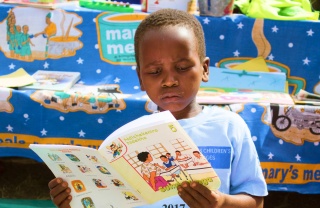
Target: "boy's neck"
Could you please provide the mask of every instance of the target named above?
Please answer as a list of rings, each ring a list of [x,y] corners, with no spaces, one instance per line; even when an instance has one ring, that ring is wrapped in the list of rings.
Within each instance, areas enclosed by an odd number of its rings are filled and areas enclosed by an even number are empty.
[[[202,110],[203,108],[204,107],[198,104],[194,104],[196,105],[190,105],[183,109],[184,110],[178,111],[176,111],[172,112],[171,110],[172,115],[178,120],[190,118],[197,116]],[[163,109],[160,109],[158,110],[163,111]]]

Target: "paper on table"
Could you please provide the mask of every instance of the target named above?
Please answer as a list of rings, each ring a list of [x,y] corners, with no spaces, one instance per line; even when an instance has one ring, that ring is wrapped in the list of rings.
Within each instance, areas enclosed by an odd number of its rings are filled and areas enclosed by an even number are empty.
[[[12,73],[7,75],[0,76],[0,86],[5,87],[19,87],[31,84],[37,81],[22,68],[19,68],[19,69]]]

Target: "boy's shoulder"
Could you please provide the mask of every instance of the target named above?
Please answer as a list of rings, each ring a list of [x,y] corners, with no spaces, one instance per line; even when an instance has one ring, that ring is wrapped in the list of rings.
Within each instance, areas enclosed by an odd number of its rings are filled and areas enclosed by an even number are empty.
[[[228,125],[244,127],[246,126],[246,124],[243,118],[237,113],[228,109],[218,106],[205,106],[203,112],[206,116],[207,122],[210,122],[219,123],[222,125]]]
[[[204,106],[203,112],[206,114],[211,116],[215,118],[221,118],[225,120],[228,119],[232,119],[230,120],[237,119],[243,119],[237,113],[223,107],[212,105],[214,106]]]

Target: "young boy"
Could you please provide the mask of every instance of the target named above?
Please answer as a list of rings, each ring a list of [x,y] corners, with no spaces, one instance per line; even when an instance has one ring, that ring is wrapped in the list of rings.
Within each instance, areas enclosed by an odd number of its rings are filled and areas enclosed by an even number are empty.
[[[178,188],[178,196],[170,197],[152,205],[142,206],[147,208],[174,207],[209,208],[250,208],[263,207],[263,197],[267,195],[267,189],[258,158],[248,127],[238,114],[217,107],[201,106],[196,103],[196,95],[202,81],[206,82],[209,78],[209,58],[205,56],[205,44],[203,31],[200,23],[195,17],[182,11],[167,9],[163,9],[149,15],[139,26],[135,34],[135,53],[137,65],[137,72],[141,87],[158,107],[160,111],[169,110],[184,128],[211,164],[215,165],[215,169],[221,180],[221,187],[216,191],[212,191],[196,182],[183,182]],[[66,182],[56,178],[49,182],[50,194],[54,203],[61,208],[68,207],[71,200],[70,191]],[[224,155],[214,159],[213,150],[222,150]]]

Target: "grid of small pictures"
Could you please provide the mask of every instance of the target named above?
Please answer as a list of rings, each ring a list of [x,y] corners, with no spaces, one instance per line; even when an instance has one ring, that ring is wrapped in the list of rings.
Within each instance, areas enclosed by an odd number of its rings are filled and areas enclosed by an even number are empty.
[[[85,158],[82,153],[77,155],[77,151],[68,151],[64,152],[56,151],[53,153],[48,153],[48,158],[50,158],[55,164],[57,166],[56,171],[58,170],[61,173],[57,175],[63,174],[65,177],[69,179],[72,189],[72,193],[74,193],[73,200],[80,200],[82,205],[86,208],[88,207],[92,208],[96,207],[93,196],[89,194],[100,189],[101,189],[115,193],[114,190],[118,191],[125,201],[131,200],[136,201],[140,199],[126,187],[125,181],[123,181],[102,164],[103,158],[99,156],[95,155],[85,154]]]

